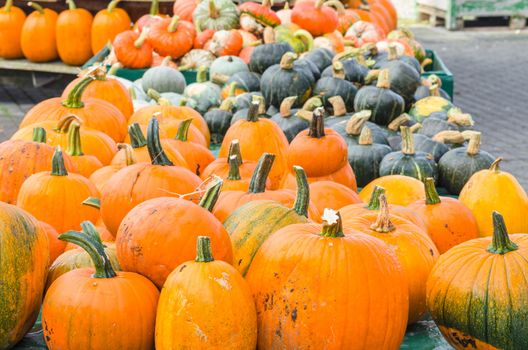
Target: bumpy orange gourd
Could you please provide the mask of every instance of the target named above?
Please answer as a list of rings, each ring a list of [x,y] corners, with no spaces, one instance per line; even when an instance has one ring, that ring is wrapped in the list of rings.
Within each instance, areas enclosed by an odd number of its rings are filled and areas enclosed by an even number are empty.
[[[375,179],[364,187],[359,194],[363,201],[367,202],[371,198],[373,190],[377,186],[386,189],[387,195],[387,202],[390,204],[395,204],[405,206],[425,197],[425,191],[422,182],[414,178],[401,175],[388,175]]]
[[[70,9],[61,12],[57,19],[56,32],[57,50],[60,58],[65,64],[78,66],[82,65],[93,56],[91,45],[91,32],[93,17],[89,11],[81,8],[77,8],[74,0],[67,0]]]
[[[407,324],[408,300],[406,280],[394,252],[385,244],[379,240],[362,233],[342,228],[339,216],[331,210],[326,215],[323,226],[309,223],[289,225],[276,232],[259,249],[246,276],[255,300],[258,319],[258,349],[397,349],[401,344]]]
[[[338,16],[335,9],[324,5],[326,0],[312,0],[308,1],[303,1],[295,4],[291,14],[291,21],[310,32],[314,37],[317,36],[332,32],[337,29],[338,23]]]
[[[26,19],[23,26],[20,41],[22,51],[24,55],[28,60],[36,62],[46,62],[55,60],[58,56],[56,41],[56,26],[58,15],[55,11],[43,8],[35,2],[30,2],[27,4],[35,9]]]
[[[115,272],[93,225],[89,223],[83,227],[83,232],[69,231],[61,235],[61,239],[81,246],[90,256],[96,268],[83,268],[70,271],[55,280],[47,291],[42,310],[42,325],[47,346],[51,349],[90,349],[94,350],[119,349],[154,349],[155,318],[159,292],[149,280],[139,274],[128,272]]]
[[[91,47],[94,54],[98,53],[106,45],[113,42],[117,34],[118,34],[131,28],[131,20],[126,11],[116,7],[121,0],[114,0],[108,3],[108,7],[98,12],[93,20],[91,32]]]
[[[172,18],[166,18],[156,21],[156,23],[152,24],[149,34],[149,41],[157,53],[163,56],[169,56],[175,59],[180,58],[192,49],[196,31],[192,23],[182,20],[177,15]]]
[[[197,240],[196,257],[194,261],[188,261],[181,264],[169,275],[160,296],[156,321],[156,349],[160,350],[180,348],[184,347],[196,349],[202,348],[215,349],[252,350],[256,348],[257,338],[257,320],[255,307],[251,292],[247,283],[237,270],[228,263],[214,259],[210,238],[206,236],[200,236]],[[187,322],[191,318],[193,322]]]
[[[20,8],[13,6],[13,0],[7,0],[4,7],[0,7],[0,41],[2,44],[0,47],[0,58],[9,59],[21,58],[23,55],[20,42],[22,30],[26,16],[24,12]]]

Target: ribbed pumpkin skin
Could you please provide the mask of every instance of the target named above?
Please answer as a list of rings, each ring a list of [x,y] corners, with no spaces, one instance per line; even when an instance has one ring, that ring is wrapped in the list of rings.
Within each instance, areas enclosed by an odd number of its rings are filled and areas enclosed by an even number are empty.
[[[292,47],[288,43],[284,42],[277,43],[267,44],[257,46],[252,52],[249,64],[250,71],[261,74],[267,69],[272,66],[279,63],[282,57],[285,53],[294,51]]]
[[[56,32],[57,50],[60,58],[65,64],[77,66],[82,65],[93,56],[91,45],[91,32],[93,17],[89,11],[81,8],[77,8],[64,11],[60,14],[57,20]]]
[[[66,246],[66,242],[64,242],[58,239],[58,232],[50,225],[42,221],[39,221],[39,226],[41,230],[45,233],[48,238],[49,246],[50,260],[50,264],[54,262],[57,257],[61,255],[64,251]]]
[[[321,215],[324,213],[324,209],[328,208],[336,210],[340,209],[350,204],[359,203],[363,203],[363,202],[357,193],[351,189],[339,183],[331,181],[319,181],[310,184],[310,197],[312,201]],[[319,222],[322,220],[319,218],[312,218],[315,222]]]
[[[91,37],[91,43],[93,54],[97,53],[109,42],[107,41],[114,42],[113,41],[117,34],[118,34],[131,28],[131,20],[126,11],[119,8],[107,8],[98,12],[94,18],[92,26]]]
[[[26,16],[23,10],[12,5],[8,11],[6,6],[0,8],[0,42],[2,42],[0,49],[0,57],[7,59],[15,59],[23,56],[22,50],[20,45],[20,41],[22,29]]]
[[[348,147],[348,161],[353,170],[356,177],[357,185],[362,188],[375,179],[379,177],[379,167],[382,160],[385,156],[391,152],[391,148],[384,144],[371,144],[369,145],[357,145]]]
[[[231,238],[233,249],[233,266],[243,275],[245,275],[257,251],[269,236],[280,229],[291,224],[304,223],[308,222],[307,218],[298,214],[292,209],[285,206],[275,201],[267,200],[259,200],[247,203],[240,207],[225,220],[224,225]]]
[[[359,194],[363,201],[368,202],[372,194],[373,190],[377,185],[386,189],[387,201],[390,204],[396,204],[404,206],[424,198],[425,194],[423,183],[415,178],[401,175],[390,175],[381,177],[373,181],[363,188]]]
[[[312,95],[312,89],[313,79],[304,69],[293,66],[291,69],[284,69],[279,65],[275,65],[268,68],[262,75],[260,84],[262,93],[267,103],[279,108],[282,101],[289,96],[296,96],[298,97],[294,105],[295,107],[299,107]]]
[[[231,125],[231,120],[233,116],[232,112],[219,109],[213,109],[204,114],[204,119],[207,124],[211,134],[211,143],[216,144],[221,144],[223,140],[224,136]]]
[[[386,155],[380,163],[379,176],[394,175],[404,175],[413,177],[423,182],[427,177],[432,177],[436,180],[438,177],[438,172],[436,164],[429,154],[422,152],[417,152],[412,155],[408,155],[401,152],[393,152]]]
[[[246,277],[250,285],[256,304],[258,319],[258,349],[397,349],[403,338],[407,321],[407,293],[405,280],[393,252],[378,240],[355,231],[345,230],[346,237],[333,238],[320,236],[321,225],[311,224],[298,224],[288,226],[278,231],[265,242],[256,255]]]
[[[36,220],[22,210],[12,205],[0,202],[0,281],[0,309],[0,349],[7,349],[13,347],[29,330],[33,325],[39,312],[47,273],[49,265],[49,255],[48,240],[44,231],[38,229]]]
[[[315,48],[309,52],[302,58],[309,60],[317,66],[320,72],[323,72],[327,67],[332,65],[332,60],[335,54],[330,50],[326,48]]]
[[[255,307],[249,287],[241,275],[230,265],[223,261],[216,260],[209,262],[200,262],[188,261],[179,266],[172,272],[164,286],[160,298],[156,323],[156,350],[187,349],[215,349],[238,350],[255,350],[257,339],[257,324]]]
[[[405,104],[404,99],[396,93],[388,89],[380,88],[373,86],[365,86],[357,91],[354,101],[354,111],[371,110],[372,114],[370,120],[380,125],[387,125],[394,119],[404,112]]]
[[[486,250],[492,241],[490,237],[475,239],[458,245],[441,256],[429,277],[427,285],[427,305],[435,322],[451,345],[457,349],[475,349],[479,350],[504,349],[528,349],[527,327],[528,311],[528,284],[526,278],[526,261],[528,257],[528,234],[511,234],[510,239],[519,246],[519,249],[505,254],[491,254]]]
[[[416,90],[421,85],[421,79],[420,75],[415,68],[401,61],[394,60],[388,62],[381,67],[384,69],[389,69],[390,81],[391,90],[395,92],[402,97],[406,102],[406,104],[410,106]]]
[[[320,95],[325,102],[329,98],[335,96],[340,96],[343,100],[345,104],[347,111],[352,111],[354,108],[354,99],[358,90],[354,84],[346,80],[332,77],[324,77],[318,80],[314,88],[313,95]]]

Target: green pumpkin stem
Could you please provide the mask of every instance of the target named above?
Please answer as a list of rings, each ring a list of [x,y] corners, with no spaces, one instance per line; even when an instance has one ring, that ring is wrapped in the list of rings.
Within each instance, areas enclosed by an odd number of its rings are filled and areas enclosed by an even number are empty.
[[[83,156],[84,154],[82,148],[80,133],[80,124],[76,122],[71,124],[68,134],[68,146],[65,152],[71,156]]]
[[[314,39],[310,32],[306,30],[302,29],[297,29],[293,34],[293,36],[303,42],[305,45],[303,52],[307,52],[311,51],[314,47]]]
[[[390,82],[389,75],[389,71],[388,69],[384,69],[380,71],[379,72],[378,76],[377,85],[375,85],[379,88],[388,89],[390,89]]]
[[[147,130],[147,146],[149,155],[151,159],[151,163],[154,165],[168,166],[172,166],[173,164],[168,157],[162,147],[159,135],[159,124],[157,119],[154,115],[149,122]]]
[[[173,33],[177,30],[180,18],[176,15],[174,15],[171,20],[167,29],[167,30],[169,33]]]
[[[77,9],[77,7],[74,1],[75,0],[66,0],[66,2],[68,5],[69,10],[73,10]]]
[[[174,139],[185,142],[188,141],[188,132],[193,120],[191,117],[190,119],[183,120],[178,127],[177,133]]]
[[[68,133],[71,123],[75,121],[76,122],[80,124],[81,124],[81,121],[77,116],[73,115],[69,115],[59,120],[59,121],[56,127],[53,129],[55,132],[64,134]]]
[[[104,249],[104,246],[94,225],[90,221],[86,221],[81,224],[82,232],[70,230],[58,236],[60,240],[75,244],[84,249],[89,255],[95,266],[95,272],[92,277],[95,278],[112,278],[117,276],[117,275],[111,264],[111,262]]]
[[[401,130],[402,146],[402,153],[406,155],[413,155],[415,154],[414,141],[414,137],[412,132],[410,128],[408,127],[403,126],[399,129]]]
[[[280,68],[284,70],[290,70],[293,68],[295,60],[297,59],[297,55],[295,53],[291,52],[286,52],[282,57],[280,61]]]
[[[32,2],[28,2],[28,6],[32,7],[34,10],[39,12],[39,14],[43,15],[44,13],[44,8],[40,5],[38,3]]]
[[[82,202],[82,204],[88,206],[98,209],[100,209],[101,206],[101,202],[99,198],[92,197],[88,197],[87,199]]]
[[[149,27],[144,27],[139,36],[136,40],[135,39],[134,45],[137,49],[141,48],[143,44],[144,44],[148,37],[149,29]]]
[[[339,212],[337,212],[331,209],[325,209],[322,217],[323,221],[321,236],[325,237],[336,238],[345,236],[343,232],[342,220]]]
[[[432,205],[441,203],[441,199],[437,191],[435,184],[434,179],[429,177],[425,179],[424,184],[426,197],[425,202],[428,205]]]
[[[390,215],[387,200],[385,194],[380,194],[379,198],[380,208],[377,219],[375,223],[371,225],[371,229],[377,232],[382,233],[387,233],[391,232],[395,230],[395,228],[390,219]]]
[[[111,13],[112,12],[114,11],[118,4],[121,0],[114,0],[110,2],[107,7],[107,11]]]
[[[256,167],[253,173],[249,186],[248,193],[260,193],[265,192],[266,184],[268,177],[269,173],[271,170],[276,155],[269,153],[264,153],[260,158]]]
[[[197,71],[196,80],[197,83],[203,83],[207,81],[207,77],[208,67],[206,66],[200,66]]]
[[[504,159],[501,157],[499,157],[492,163],[489,170],[492,171],[496,172],[500,172],[500,162]]]
[[[492,216],[494,229],[491,244],[488,246],[487,251],[493,254],[500,254],[502,255],[518,249],[518,245],[511,241],[509,237],[504,219],[502,215],[496,211],[493,211]]]
[[[227,179],[227,180],[236,181],[241,180],[241,178],[239,168],[240,165],[236,155],[235,155],[228,157],[229,169]]]
[[[218,182],[208,188],[200,200],[199,205],[210,212],[212,212],[213,209],[219,197],[223,183],[221,179],[217,177]]]
[[[223,100],[219,107],[219,109],[223,111],[232,112],[235,102],[233,98],[225,98],[227,99]]]
[[[320,97],[321,96],[314,96],[310,98],[303,104],[302,110],[308,111],[312,111],[319,107],[322,107],[323,105],[322,101]]]
[[[197,239],[197,252],[195,262],[210,262],[214,261],[211,245],[210,238],[207,236],[199,236]]]
[[[155,16],[159,15],[159,0],[151,0],[151,4],[149,12],[150,16]]]
[[[44,128],[40,127],[36,127],[33,129],[32,140],[32,141],[42,143],[46,143],[47,135],[46,136],[46,131]]]
[[[363,110],[353,114],[351,118],[347,122],[345,129],[346,135],[356,136],[360,135],[366,123],[370,118],[373,112],[369,110]]]
[[[319,107],[314,110],[312,120],[309,129],[308,136],[314,138],[321,138],[325,136],[324,125],[324,109],[323,107]]]
[[[118,71],[123,68],[123,65],[121,63],[117,62],[113,64],[107,72],[106,75],[110,75],[115,76]]]
[[[128,131],[130,138],[130,143],[133,149],[134,148],[139,148],[143,147],[147,145],[147,141],[143,133],[139,124],[138,123],[134,123],[130,125],[129,124]]]
[[[215,3],[214,0],[209,0],[208,4],[209,6],[209,17],[213,19],[215,19],[219,17],[219,15],[220,15]]]
[[[96,80],[90,76],[85,76],[77,83],[69,93],[66,99],[61,102],[64,107],[76,109],[85,107],[82,101],[82,96],[85,90],[92,81]]]
[[[296,179],[297,187],[297,191],[296,198],[293,209],[298,215],[308,217],[308,210],[310,202],[310,192],[308,180],[306,173],[302,167],[298,166],[294,166],[295,175]]]
[[[162,98],[160,93],[153,89],[149,88],[147,92],[147,96],[154,100],[158,103],[161,98]]]
[[[467,154],[473,156],[479,154],[480,147],[481,141],[481,133],[479,132],[474,132],[470,137],[469,142],[467,148]]]
[[[56,146],[52,159],[52,166],[51,175],[54,176],[67,176],[68,174],[67,170],[65,166],[64,161],[62,150],[60,146]]]
[[[4,7],[4,11],[5,13],[9,13],[11,12],[11,8],[13,4],[13,0],[7,0]]]
[[[230,157],[235,156],[239,165],[242,165],[243,163],[239,141],[238,139],[235,139],[231,141],[228,152],[228,162]]]
[[[137,163],[137,161],[131,145],[124,143],[120,143],[116,145],[119,151],[124,150],[125,156],[125,162],[126,166],[129,166]]]
[[[380,208],[380,203],[379,199],[381,194],[385,195],[385,190],[384,188],[379,186],[375,186],[372,193],[370,198],[369,201],[365,207],[366,209],[371,210],[379,210]]]
[[[358,140],[358,144],[361,145],[372,145],[373,143],[372,131],[371,130],[368,126],[364,126],[361,132]]]
[[[260,103],[257,101],[252,101],[249,107],[247,117],[247,121],[252,122],[258,122],[259,120],[259,109]]]

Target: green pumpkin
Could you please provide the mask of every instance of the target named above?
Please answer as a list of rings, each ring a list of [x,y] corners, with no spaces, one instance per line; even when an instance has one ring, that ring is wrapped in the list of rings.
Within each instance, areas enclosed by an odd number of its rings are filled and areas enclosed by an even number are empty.
[[[334,124],[331,123],[330,127],[341,135],[347,143],[349,147],[358,144],[359,137],[364,126],[369,127],[373,139],[373,143],[389,145],[387,139],[382,129],[376,124],[368,121],[371,115],[371,111],[363,110],[356,113],[349,118]]]
[[[231,124],[231,120],[233,116],[232,110],[234,101],[230,97],[222,102],[219,108],[215,108],[210,110],[203,116],[208,126],[211,136],[211,144],[221,144],[223,140],[225,135]]]
[[[348,59],[341,62],[343,66],[344,75],[344,79],[352,83],[359,88],[364,84],[369,71],[367,67],[361,64],[354,58]],[[332,64],[322,71],[321,77],[332,77],[334,74],[334,70]]]
[[[440,159],[438,164],[440,180],[440,185],[448,190],[450,194],[458,195],[464,186],[473,174],[481,170],[488,169],[496,158],[487,152],[480,150],[481,133],[477,132],[473,132],[470,138],[469,145],[465,148],[455,148],[444,154]]]
[[[239,23],[239,12],[237,6],[230,0],[204,0],[199,3],[193,13],[193,23],[201,30],[212,29],[216,31],[221,30],[228,30],[236,28]]]
[[[425,181],[426,178],[431,177],[436,180],[438,176],[437,166],[433,158],[430,154],[422,152],[416,152],[414,148],[414,143],[412,131],[407,127],[401,127],[402,147],[402,151],[392,152],[386,155],[380,163],[380,176],[393,175],[403,175],[416,178],[421,181]]]
[[[214,60],[211,65],[209,69],[209,73],[212,81],[216,83],[218,79],[222,83],[218,85],[223,85],[230,77],[239,72],[249,71],[249,69],[245,62],[237,56],[223,56]]]
[[[291,45],[285,42],[279,42],[275,43],[271,43],[257,46],[252,52],[250,58],[249,67],[250,71],[260,74],[262,74],[270,67],[279,63],[284,54],[288,52],[293,52]]]
[[[221,90],[219,86],[214,83],[207,80],[207,67],[200,67],[197,74],[197,81],[187,86],[184,91],[184,95],[188,98],[195,100],[197,104],[195,108],[199,113],[204,114],[211,108],[219,105],[221,101]]]
[[[343,64],[339,60],[333,63],[333,77],[323,77],[316,83],[313,94],[321,96],[325,104],[329,98],[336,96],[340,96],[344,103],[346,111],[350,112],[354,110],[354,100],[358,90],[354,84],[349,81],[345,80],[345,73]]]
[[[297,96],[297,100],[294,106],[301,106],[311,96],[313,77],[308,74],[304,69],[295,67],[294,62],[297,57],[294,53],[288,52],[282,58],[280,64],[272,66],[265,71],[261,79],[261,90],[266,102],[278,108],[284,99],[290,96]]]
[[[227,80],[223,89],[221,90],[229,91],[233,85],[234,82],[235,92],[240,91],[244,93],[247,92],[260,91],[260,75],[256,73],[248,71],[241,71],[234,74]]]
[[[145,93],[152,89],[160,93],[170,92],[179,94],[183,93],[186,86],[186,80],[182,73],[177,69],[163,65],[151,68],[146,71],[141,80],[142,87]]]
[[[404,99],[406,104],[406,110],[410,107],[414,99],[414,95],[417,89],[421,84],[421,77],[415,68],[404,62],[399,60],[390,60],[380,66],[383,70],[388,68],[390,79],[390,88]]]
[[[296,96],[291,96],[283,100],[281,104],[279,113],[275,114],[271,119],[279,126],[284,133],[289,142],[291,142],[299,132],[308,128],[311,123],[306,119],[301,116],[302,114],[299,109],[291,109],[297,98]]]
[[[442,98],[439,94],[438,86],[436,84],[430,88],[431,90],[430,96],[421,99],[416,102],[411,109],[409,113],[416,121],[421,122],[430,116],[432,113],[445,111],[446,112],[452,108],[453,106],[451,102],[443,97]]]
[[[308,180],[304,171],[301,167],[296,166],[294,169],[296,174],[297,184],[297,197],[293,208],[288,208],[274,201],[266,200],[252,201],[240,207],[225,220],[224,226],[230,235],[233,246],[233,265],[242,275],[246,274],[257,251],[267,238],[280,229],[289,225],[308,222],[307,215],[310,201]]]
[[[434,139],[422,134],[413,134],[413,140],[415,147],[415,151],[427,153],[432,155],[436,163],[443,155],[451,149],[443,142],[445,140],[439,137]],[[394,148],[394,150],[401,150],[402,146],[401,140]],[[459,133],[461,143],[465,142],[463,136]]]
[[[256,96],[263,99],[262,93],[259,91],[255,92],[250,92],[241,94],[235,97],[234,110],[237,111],[244,109],[248,109],[251,105]]]
[[[325,118],[325,127],[331,127],[336,124],[350,119],[352,115],[351,113],[347,113],[347,109],[345,103],[343,99],[340,95],[337,95],[324,99],[327,103],[331,105],[332,114]],[[323,96],[321,95],[319,100],[323,101]],[[314,88],[314,95],[316,90]]]
[[[375,179],[379,177],[379,170],[380,164],[383,158],[393,150],[387,145],[373,143],[372,134],[371,129],[366,125],[362,130],[357,145],[352,145],[348,147],[348,161],[354,171],[358,187],[363,187]]]
[[[280,25],[274,28],[275,34],[275,42],[285,42],[289,44],[293,49],[297,53],[301,53],[309,51],[313,48],[313,38],[311,34],[307,31],[302,29],[298,26],[294,24],[283,24],[285,25]]]
[[[308,60],[315,64],[318,68],[321,73],[328,67],[332,65],[333,59],[335,53],[330,50],[326,48],[315,48],[303,56],[303,58]]]
[[[48,239],[44,231],[39,229],[36,220],[24,211],[12,205],[0,201],[0,329],[0,349],[7,349],[12,347],[21,340],[24,335],[30,330],[37,318],[40,308],[47,274],[49,266],[49,246]]]

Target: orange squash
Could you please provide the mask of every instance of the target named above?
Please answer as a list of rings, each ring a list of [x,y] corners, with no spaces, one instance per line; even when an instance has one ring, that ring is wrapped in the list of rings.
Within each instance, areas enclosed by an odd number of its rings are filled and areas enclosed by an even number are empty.
[[[335,9],[325,5],[325,0],[312,0],[310,1],[304,1],[296,3],[291,14],[291,21],[309,32],[315,37],[328,33],[330,33],[337,29],[338,23],[338,15]]]
[[[54,262],[57,257],[61,255],[64,251],[66,246],[66,242],[64,242],[58,239],[58,232],[50,225],[43,221],[39,221],[39,229],[43,231],[47,237],[49,242],[50,264]]]
[[[57,19],[56,32],[57,51],[60,58],[63,62],[69,65],[80,66],[90,59],[93,55],[91,47],[91,32],[93,17],[89,11],[81,8],[77,8],[74,0],[66,0],[70,9],[61,12]]]
[[[112,43],[118,34],[131,28],[131,19],[125,10],[116,7],[121,0],[111,0],[106,9],[99,11],[94,18],[91,31],[91,44],[92,52],[95,54],[104,48],[108,43]]]
[[[95,171],[103,166],[100,160],[96,157],[92,155],[85,154],[83,151],[81,139],[80,134],[80,124],[73,122],[70,126],[68,134],[69,139],[68,146],[66,152],[71,158],[77,170],[77,173],[87,178]]]
[[[151,4],[150,8],[149,13],[141,16],[135,23],[133,29],[136,31],[141,32],[146,27],[150,27],[150,28],[162,20],[168,17],[168,16],[164,14],[160,14],[159,5],[159,0],[150,0]]]
[[[425,191],[422,182],[414,178],[401,175],[388,175],[376,179],[365,186],[359,194],[362,200],[366,202],[371,198],[373,190],[377,186],[384,188],[387,193],[387,200],[389,204],[395,204],[403,206],[406,206],[425,197]]]
[[[196,32],[192,22],[188,22],[180,19],[177,15],[172,18],[161,19],[152,24],[149,34],[149,41],[157,53],[163,56],[169,56],[174,59],[178,59],[192,49]]]
[[[54,60],[58,58],[56,39],[56,26],[58,15],[55,11],[45,8],[34,2],[29,2],[28,5],[32,7],[35,11],[30,14],[26,19],[23,26],[20,41],[22,51],[26,59],[35,62],[46,62]]]
[[[211,239],[206,236],[198,236],[196,246],[196,259],[181,264],[169,275],[160,296],[156,321],[156,348],[161,350],[181,348],[185,347],[195,349],[205,348],[212,349],[217,348],[239,350],[255,350],[257,341],[257,320],[255,306],[248,284],[236,269],[224,261],[215,260],[211,245]],[[193,319],[192,323],[187,321]]]
[[[47,291],[42,310],[42,323],[47,346],[51,349],[90,349],[94,350],[113,349],[154,349],[155,317],[159,293],[155,286],[145,277],[131,272],[115,272],[92,224],[89,230],[96,233],[89,234],[73,231],[62,234],[60,239],[80,245],[90,256],[95,267],[76,269],[68,272],[53,282]]]
[[[192,15],[199,2],[200,1],[194,0],[176,0],[173,6],[173,14],[180,17],[180,19],[191,22],[193,21]]]
[[[153,62],[153,49],[151,45],[147,40],[148,34],[148,30],[146,29],[140,34],[132,30],[128,30],[117,34],[113,42],[114,52],[118,62],[120,62],[124,67],[134,69],[142,69],[151,67]]]
[[[325,208],[337,210],[350,204],[363,203],[363,202],[357,193],[344,185],[331,181],[318,181],[310,184],[310,196],[319,213],[323,213]],[[314,218],[316,221],[320,218]]]
[[[123,168],[134,164],[137,162],[132,148],[129,144],[119,144],[118,147],[119,150],[124,149],[125,155],[125,163],[113,164],[105,166],[93,172],[89,178],[91,182],[95,185],[99,192],[102,193],[103,188],[111,177],[116,173]]]
[[[24,12],[20,8],[13,6],[13,0],[7,0],[4,7],[0,7],[0,41],[2,44],[0,47],[0,58],[9,59],[14,59],[22,57],[23,55],[20,42],[22,30],[26,16]]]
[[[229,175],[231,170],[230,161],[231,157],[235,157],[238,163],[238,171],[242,179],[246,179],[249,180],[252,176],[256,168],[257,162],[247,160],[242,158],[238,138],[231,141],[227,157],[219,157],[208,165],[201,174],[201,178],[205,180],[211,176],[214,175],[219,177],[225,181]],[[265,186],[269,189],[269,181]],[[223,191],[226,185],[224,182]]]

